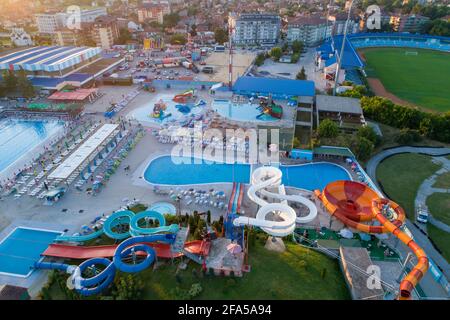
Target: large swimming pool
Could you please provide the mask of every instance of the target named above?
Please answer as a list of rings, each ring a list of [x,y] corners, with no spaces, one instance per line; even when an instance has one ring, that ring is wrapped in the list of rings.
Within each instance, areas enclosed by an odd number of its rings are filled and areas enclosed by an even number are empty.
[[[162,156],[151,161],[144,173],[144,177],[146,181],[153,184],[168,185],[180,185],[199,184],[228,182],[249,183],[251,166],[248,164],[228,164],[218,163],[208,164],[204,162],[200,164],[176,164],[172,161],[171,156]],[[329,183],[338,180],[351,180],[350,174],[342,167],[332,163],[324,162],[301,165],[287,166],[280,166],[283,176],[283,184],[293,187],[309,190],[322,189]]]
[[[30,120],[8,119],[9,118],[0,120],[0,174],[22,157],[31,152],[37,147],[46,141],[63,128],[65,122],[50,120]]]
[[[274,121],[279,120],[269,116],[271,115],[262,114],[258,104],[253,104],[249,103],[243,104],[233,104],[230,100],[225,100],[215,99],[212,104],[212,109],[222,116],[232,120],[243,121]]]
[[[24,277],[31,275],[33,264],[41,259],[41,255],[47,248],[49,244],[53,242],[56,237],[62,234],[61,232],[33,229],[18,227],[11,232],[7,237],[0,242],[0,273]]]

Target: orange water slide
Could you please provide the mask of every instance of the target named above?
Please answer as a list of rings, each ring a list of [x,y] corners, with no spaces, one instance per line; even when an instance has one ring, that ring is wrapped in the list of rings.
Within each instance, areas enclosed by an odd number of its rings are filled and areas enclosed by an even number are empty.
[[[189,98],[192,98],[193,95],[192,92],[185,92],[187,93],[179,94],[174,96],[173,101],[179,103],[186,103]]]
[[[410,299],[412,291],[428,269],[428,259],[424,251],[406,234],[400,229],[406,218],[404,210],[396,203],[387,199],[381,199],[374,190],[367,186],[361,183],[352,181],[336,181],[327,185],[323,191],[316,190],[314,194],[322,201],[328,212],[346,225],[350,227],[366,233],[385,233],[389,232],[393,234],[409,247],[417,257],[418,261],[416,265],[413,269],[402,281],[400,285],[400,299]],[[383,213],[387,212],[387,208],[392,209],[394,214],[389,220]],[[373,225],[368,223],[377,221],[382,225]]]
[[[244,192],[245,186],[242,182],[240,185],[239,191],[239,195],[237,204],[237,208],[236,212],[239,213],[241,212],[240,209],[244,195]]]
[[[87,259],[104,257],[105,258],[114,256],[115,251],[118,245],[88,246],[81,246],[58,244],[50,244],[48,248],[44,251],[43,256],[56,257],[68,259],[78,259],[82,260]],[[144,244],[154,248],[158,257],[167,259],[181,257],[183,253],[174,253],[171,251],[170,244],[162,243],[146,243]],[[197,252],[205,252],[205,244],[200,240],[185,242],[184,248],[189,251],[195,254]],[[148,253],[142,252],[137,252],[138,255],[145,255]]]

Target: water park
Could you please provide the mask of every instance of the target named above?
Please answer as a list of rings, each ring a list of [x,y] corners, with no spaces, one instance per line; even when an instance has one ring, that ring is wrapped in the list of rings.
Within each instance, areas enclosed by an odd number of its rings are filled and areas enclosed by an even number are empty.
[[[13,179],[2,182],[2,208],[6,212],[0,221],[0,283],[23,287],[36,299],[86,299],[117,298],[121,279],[131,288],[139,283],[140,299],[238,299],[243,298],[282,299],[352,299],[363,300],[426,299],[439,284],[432,278],[437,266],[407,229],[407,215],[401,205],[385,197],[349,148],[322,145],[304,149],[292,147],[298,109],[312,101],[314,89],[309,82],[292,83],[274,79],[264,81],[245,78],[237,80],[232,90],[223,85],[190,81],[179,83],[153,81],[151,91],[141,89],[111,115],[95,112],[63,120],[39,115],[37,122],[6,116],[0,122],[0,134],[3,130],[15,140],[0,152],[6,155],[4,167],[14,164],[29,149],[39,145],[43,151],[34,158],[25,157],[28,162]],[[280,142],[270,141],[262,149],[280,157],[271,163],[222,162],[205,157],[197,159],[173,155],[174,146],[249,155],[250,140],[239,136],[209,137],[195,136],[195,124],[224,133],[229,129],[274,128],[282,130]],[[368,266],[378,266],[382,271],[379,288],[367,288]],[[25,145],[24,134],[29,131],[35,135],[27,148],[15,154],[13,144]],[[277,281],[267,280],[269,273],[281,274]]]

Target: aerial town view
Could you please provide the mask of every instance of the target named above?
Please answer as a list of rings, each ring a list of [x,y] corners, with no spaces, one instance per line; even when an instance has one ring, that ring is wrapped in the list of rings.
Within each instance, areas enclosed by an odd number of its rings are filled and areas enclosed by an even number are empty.
[[[0,300],[171,300],[175,301],[222,300],[450,300],[450,2],[442,0],[0,0]],[[255,314],[270,314],[270,303],[244,309]],[[188,305],[178,313],[190,314]]]

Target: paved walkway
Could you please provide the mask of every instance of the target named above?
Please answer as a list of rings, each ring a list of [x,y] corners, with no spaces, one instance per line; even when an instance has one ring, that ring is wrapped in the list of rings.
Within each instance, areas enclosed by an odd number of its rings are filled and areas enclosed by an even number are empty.
[[[426,210],[429,214],[429,222],[438,228],[446,232],[450,233],[450,226],[443,222],[433,217],[428,208],[426,201],[428,197],[435,193],[450,193],[450,189],[438,188],[433,187],[438,177],[443,174],[450,172],[450,160],[445,157],[433,157],[433,161],[442,165],[442,168],[437,171],[423,182],[420,186],[415,199],[415,208],[417,213],[418,208],[420,207]]]
[[[377,154],[369,160],[366,167],[366,171],[378,188],[379,186],[376,177],[376,169],[379,164],[382,161],[387,158],[394,155],[404,153],[416,153],[425,154],[433,156],[440,156],[450,154],[450,148],[440,148],[418,147],[406,147],[399,147],[385,150]],[[434,247],[428,238],[426,234],[410,221],[406,219],[405,225],[413,236],[415,241],[424,249],[427,254],[440,268],[447,279],[450,279],[450,265]],[[399,243],[395,246],[401,253],[404,258],[409,251],[405,246]]]

